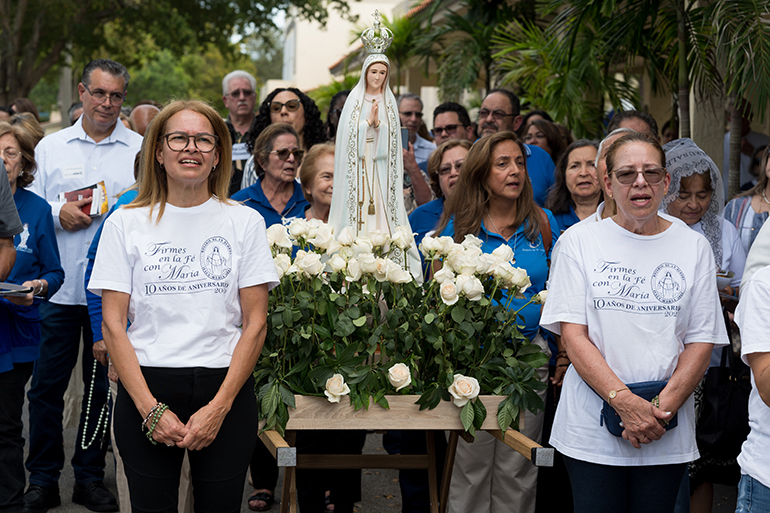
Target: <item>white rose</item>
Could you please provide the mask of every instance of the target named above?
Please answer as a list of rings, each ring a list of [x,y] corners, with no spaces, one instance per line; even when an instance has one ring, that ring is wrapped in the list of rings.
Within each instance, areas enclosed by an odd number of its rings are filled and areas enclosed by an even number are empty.
[[[354,254],[353,248],[349,246],[341,246],[338,251],[338,255],[347,261],[351,259],[353,256],[353,252]]]
[[[531,284],[531,282],[526,270],[519,268],[512,268],[512,272],[511,276],[507,281],[509,287],[517,287],[520,294],[524,292]]]
[[[347,263],[346,274],[346,280],[350,282],[358,281],[361,277],[362,273],[359,262],[355,258],[351,258]]]
[[[279,280],[286,274],[291,265],[291,260],[289,256],[285,254],[277,254],[273,260],[275,265]]]
[[[299,239],[300,237],[305,238],[307,237],[309,228],[308,223],[305,219],[299,218],[295,218],[289,225],[288,230],[291,237],[295,239]]]
[[[360,265],[362,273],[370,274],[375,272],[377,265],[377,260],[375,256],[371,253],[366,253],[358,255],[358,261]]]
[[[545,304],[547,299],[548,291],[546,290],[542,290],[541,292],[534,296],[533,300],[535,304]]]
[[[352,246],[355,241],[355,237],[351,231],[350,227],[346,226],[346,227],[342,229],[340,233],[337,237],[337,241],[344,246]]]
[[[442,245],[436,238],[429,236],[425,236],[422,240],[419,246],[420,252],[426,257],[430,257],[441,249]]]
[[[493,250],[492,255],[498,257],[501,261],[506,262],[511,262],[514,258],[514,254],[512,249],[507,245],[501,245]]]
[[[363,236],[356,239],[353,245],[354,252],[354,256],[358,258],[361,254],[372,253],[374,248],[374,247],[371,241],[367,237],[363,237]]]
[[[382,282],[387,281],[388,267],[388,260],[381,258],[377,258],[375,262],[375,267],[373,273],[374,277],[378,282]]]
[[[368,237],[372,243],[375,248],[385,248],[389,241],[389,238],[387,234],[380,230],[373,230],[368,233]]]
[[[343,376],[340,374],[335,374],[327,380],[324,393],[327,397],[329,402],[334,403],[339,403],[342,396],[346,395],[351,391],[345,382]]]
[[[411,274],[407,271],[402,268],[399,264],[390,260],[387,260],[387,278],[389,282],[394,283],[406,283],[411,282],[413,278]]]
[[[466,234],[466,235],[462,243],[462,246],[467,249],[474,247],[480,249],[482,244],[482,240],[472,234]]]
[[[318,249],[328,250],[330,245],[335,242],[333,235],[333,227],[323,223],[316,228],[314,236],[311,239],[309,234],[308,242]]]
[[[414,241],[414,235],[411,230],[411,229],[405,226],[398,226],[394,231],[392,242],[397,248],[404,250],[410,247]]]
[[[459,297],[457,289],[455,284],[451,281],[447,281],[442,283],[440,287],[440,294],[443,302],[447,305],[452,305],[457,302]]]
[[[479,279],[474,276],[464,275],[457,276],[456,285],[457,289],[463,293],[470,301],[479,301],[485,292],[483,285]]]
[[[455,280],[455,275],[451,269],[447,267],[443,267],[433,275],[434,280],[440,284],[447,282],[451,282]]]
[[[297,266],[306,276],[311,277],[319,275],[323,271],[324,267],[319,254],[312,252],[309,253],[299,250],[295,262]]]
[[[341,271],[346,268],[347,262],[342,257],[336,254],[329,259],[328,263],[330,267],[333,272],[337,272]]]
[[[465,248],[465,253],[466,257],[478,258],[479,257],[483,254],[483,251],[478,247],[473,246]]]
[[[454,248],[456,244],[453,238],[448,236],[445,236],[437,238],[441,245],[441,249],[438,251],[442,255],[448,255]],[[460,246],[459,244],[456,246]]]
[[[470,400],[474,399],[479,395],[480,389],[479,383],[475,378],[464,376],[460,374],[455,374],[453,383],[448,390],[453,397],[453,401],[456,406],[462,407]]]
[[[456,261],[457,265],[455,268],[455,271],[461,274],[470,276],[474,274],[476,270],[478,262],[478,255],[466,253]]]
[[[270,226],[266,231],[267,235],[267,241],[271,248],[287,249],[290,250],[292,245],[287,228],[281,224],[278,223]]]
[[[501,280],[506,284],[510,283],[510,280],[513,275],[513,266],[508,262],[500,262],[494,269],[493,273],[496,278]]]
[[[496,257],[490,254],[484,253],[478,256],[476,264],[476,273],[481,274],[493,274],[495,268],[500,262]]]
[[[314,219],[306,220],[308,228],[307,235],[304,237],[307,239],[311,239],[316,237],[318,231],[321,227],[325,225],[320,219],[312,218]]]
[[[388,372],[388,379],[391,385],[395,387],[396,392],[397,392],[411,384],[411,373],[409,367],[403,363],[397,363],[391,367]]]

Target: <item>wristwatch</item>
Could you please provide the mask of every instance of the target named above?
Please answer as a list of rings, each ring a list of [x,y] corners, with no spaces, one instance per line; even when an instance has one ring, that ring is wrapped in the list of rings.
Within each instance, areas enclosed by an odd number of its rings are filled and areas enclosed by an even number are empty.
[[[611,390],[608,395],[608,402],[611,407],[612,403],[612,400],[615,399],[618,393],[625,390],[629,390],[629,388],[627,387],[623,387],[616,390]]]

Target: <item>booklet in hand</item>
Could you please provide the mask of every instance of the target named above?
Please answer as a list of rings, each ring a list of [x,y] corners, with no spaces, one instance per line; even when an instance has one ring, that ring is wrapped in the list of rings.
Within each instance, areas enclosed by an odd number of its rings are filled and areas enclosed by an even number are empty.
[[[92,198],[91,203],[82,206],[81,211],[85,214],[91,217],[97,217],[108,212],[109,206],[104,182],[101,181],[97,183],[81,189],[67,192],[63,192],[59,194],[59,201],[68,202],[76,201],[88,198]]]

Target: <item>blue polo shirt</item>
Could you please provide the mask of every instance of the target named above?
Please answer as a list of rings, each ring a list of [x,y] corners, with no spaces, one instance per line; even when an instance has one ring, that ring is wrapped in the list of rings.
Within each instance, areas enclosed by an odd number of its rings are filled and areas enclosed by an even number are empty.
[[[526,269],[532,284],[523,294],[525,299],[512,299],[510,307],[514,310],[519,309],[536,294],[544,290],[549,271],[548,264],[548,259],[560,233],[559,227],[553,215],[549,210],[545,210],[551,227],[552,239],[551,247],[546,255],[542,237],[538,232],[536,242],[531,242],[526,238],[524,225],[520,226],[512,237],[507,241],[495,232],[486,228],[483,219],[478,237],[482,240],[481,250],[485,253],[490,253],[500,246],[506,244],[514,251],[515,267]],[[524,326],[520,331],[531,340],[538,334],[541,304],[530,304],[520,312],[524,320]],[[443,236],[454,236],[453,218],[441,234]],[[505,294],[503,301],[507,301]]]
[[[427,233],[435,229],[439,221],[444,209],[445,198],[442,197],[422,205],[413,211],[409,216],[409,221],[412,231],[416,233],[415,238],[415,242],[418,247]]]
[[[286,206],[280,214],[275,210],[266,197],[261,186],[261,177],[251,186],[232,195],[231,199],[235,201],[243,202],[244,205],[254,209],[261,214],[265,221],[267,227],[280,223],[287,225],[295,218],[305,218],[305,210],[309,205],[302,192],[301,184],[295,180],[294,183],[294,191]]]
[[[555,182],[555,165],[549,154],[541,148],[537,146],[524,144],[527,151],[527,170],[533,189],[535,202],[540,206],[544,207],[548,192]]]
[[[554,214],[554,218],[555,218],[559,226],[562,234],[563,233],[572,226],[581,221],[575,212],[573,207],[570,204],[568,213],[558,214]]]

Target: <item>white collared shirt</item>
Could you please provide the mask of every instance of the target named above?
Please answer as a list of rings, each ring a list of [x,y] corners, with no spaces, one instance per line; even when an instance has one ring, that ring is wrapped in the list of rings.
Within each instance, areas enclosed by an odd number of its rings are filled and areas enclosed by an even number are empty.
[[[64,203],[58,201],[58,194],[86,187],[104,180],[110,208],[116,201],[116,196],[134,183],[134,159],[142,144],[142,136],[128,129],[119,120],[109,137],[97,143],[83,130],[82,117],[73,126],[44,137],[36,148],[37,173],[29,189],[48,201],[51,206],[62,265],[65,271],[65,280],[61,288],[51,299],[53,303],[71,305],[86,305],[84,281],[87,251],[97,230],[103,221],[102,217],[96,217],[88,228],[73,232],[66,231],[60,226],[59,213]]]

